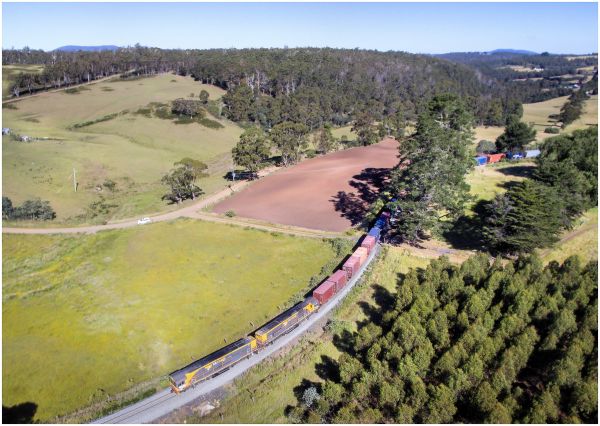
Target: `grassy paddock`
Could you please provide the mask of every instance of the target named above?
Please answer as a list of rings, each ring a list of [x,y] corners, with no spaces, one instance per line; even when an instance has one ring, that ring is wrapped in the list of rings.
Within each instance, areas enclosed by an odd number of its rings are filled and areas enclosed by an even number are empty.
[[[3,405],[8,406],[28,402],[38,404],[36,420],[47,420],[103,400],[138,384],[163,375],[248,333],[282,310],[294,297],[307,291],[312,277],[318,276],[325,261],[337,257],[331,243],[191,220],[182,220],[174,222],[155,224],[128,230],[107,231],[87,236],[43,236],[3,235]]]
[[[537,140],[540,141],[555,135],[544,133],[544,128],[557,125],[556,121],[550,118],[550,115],[559,114],[561,108],[567,100],[567,95],[542,102],[527,104],[523,104],[524,112],[522,121],[526,123],[533,123],[534,127],[537,131]],[[598,125],[598,96],[594,95],[584,102],[584,109],[581,117],[563,130],[561,129],[560,133],[569,133],[577,129],[581,129],[591,125]]]
[[[294,391],[304,380],[315,383],[323,382],[317,367],[327,359],[337,359],[341,352],[333,342],[331,330],[324,333],[318,331],[304,337],[300,343],[282,356],[276,357],[252,369],[240,379],[235,382],[230,394],[223,402],[220,407],[204,418],[187,418],[187,423],[199,422],[208,423],[290,423],[284,412],[288,405],[295,405],[297,401]],[[430,261],[407,255],[404,250],[394,247],[388,247],[374,265],[371,270],[334,311],[332,318],[337,327],[352,331],[357,329],[357,323],[367,318],[363,307],[365,303],[373,307],[378,307],[375,301],[382,288],[390,292],[396,292],[398,274],[406,273],[411,268],[424,268]],[[184,421],[180,417],[172,421]]]
[[[230,150],[237,142],[242,131],[240,127],[226,120],[219,120],[224,128],[212,129],[197,123],[181,126],[170,120],[146,117],[135,112],[153,102],[165,103],[179,97],[186,97],[191,93],[197,94],[203,89],[208,90],[212,99],[217,99],[224,93],[221,89],[196,82],[189,78],[165,74],[141,80],[106,82],[88,85],[76,95],[60,92],[46,93],[14,103],[17,109],[3,109],[3,126],[12,128],[15,133],[38,137],[59,138],[22,144],[3,136],[3,193],[17,205],[26,199],[37,197],[49,200],[57,213],[57,223],[81,223],[123,218],[143,213],[172,209],[160,197],[166,190],[159,179],[171,168],[174,162],[186,157],[196,158],[209,164],[211,176],[197,183],[207,194],[223,187],[228,183],[222,178],[231,166]],[[93,217],[88,214],[88,207],[102,196],[115,205],[108,213]],[[97,190],[107,178],[117,182],[117,191]],[[77,169],[78,191],[74,192],[71,177],[73,168]]]

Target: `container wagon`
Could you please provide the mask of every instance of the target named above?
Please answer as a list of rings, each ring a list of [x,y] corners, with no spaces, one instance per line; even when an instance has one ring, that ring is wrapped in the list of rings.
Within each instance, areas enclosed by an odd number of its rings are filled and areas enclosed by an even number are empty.
[[[311,296],[300,303],[289,309],[278,316],[254,333],[258,345],[263,346],[273,342],[278,337],[288,332],[297,326],[301,321],[305,319],[318,309],[319,305],[318,301]]]
[[[328,278],[327,281],[333,282],[335,286],[335,290],[336,294],[338,292],[346,285],[347,281],[347,275],[345,271],[341,270],[338,270]]]
[[[325,281],[318,287],[313,291],[313,297],[322,305],[326,303],[337,292],[335,283],[331,281]]]
[[[370,235],[367,235],[363,240],[360,246],[366,248],[369,254],[372,252],[375,247],[376,243],[376,238]]]
[[[349,280],[359,269],[360,267],[360,258],[356,257],[357,256],[352,255],[344,264],[342,268],[346,273]]]
[[[374,228],[371,228],[368,234],[368,236],[372,236],[373,237],[377,240],[379,240],[381,233],[381,228],[376,226],[372,227]]]
[[[355,250],[355,251],[353,255],[354,256],[358,257],[360,260],[360,266],[364,265],[364,264],[368,258],[368,250],[364,247],[360,247]]]
[[[169,376],[170,385],[173,391],[179,393],[198,383],[208,379],[221,372],[229,368],[238,362],[251,356],[257,347],[257,341],[252,337],[245,337],[212,353],[201,359],[196,361],[181,369],[171,373]]]

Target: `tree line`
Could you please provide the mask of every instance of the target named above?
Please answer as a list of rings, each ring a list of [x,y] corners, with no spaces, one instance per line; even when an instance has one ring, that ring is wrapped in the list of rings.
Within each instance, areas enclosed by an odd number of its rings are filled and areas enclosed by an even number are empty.
[[[286,121],[306,124],[312,131],[326,124],[343,125],[360,118],[366,118],[371,122],[380,122],[401,112],[405,119],[413,120],[431,98],[438,94],[450,92],[464,99],[479,124],[503,125],[516,106],[535,99],[532,94],[548,93],[544,87],[531,86],[529,90],[512,89],[499,79],[487,76],[469,66],[429,56],[397,52],[383,52],[354,49],[309,48],[281,49],[215,49],[207,50],[159,49],[136,45],[114,51],[86,52],[44,52],[30,49],[14,50],[3,50],[3,64],[17,64],[40,63],[45,65],[43,73],[20,73],[11,89],[14,95],[67,86],[117,74],[128,76],[147,75],[170,71],[183,75],[190,75],[202,82],[216,85],[227,90],[224,113],[229,118],[237,122],[250,122],[258,124],[267,129]],[[551,97],[559,94],[552,92]]]
[[[354,331],[343,328],[335,334],[334,341],[343,354],[335,361],[331,360],[320,371],[327,371],[323,383],[306,383],[296,406],[288,408],[288,416],[293,422],[323,423],[597,423],[597,261],[583,266],[576,257],[569,258],[561,265],[555,261],[544,267],[537,257],[523,257],[504,266],[498,261],[491,263],[486,255],[478,254],[457,267],[444,258],[432,261],[425,270],[413,270],[399,279],[396,293],[380,295],[384,303],[366,308],[369,318]]]

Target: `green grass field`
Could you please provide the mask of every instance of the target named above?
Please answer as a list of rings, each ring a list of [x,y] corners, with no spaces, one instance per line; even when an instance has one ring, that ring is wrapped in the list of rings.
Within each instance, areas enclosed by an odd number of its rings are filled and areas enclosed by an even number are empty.
[[[561,108],[566,101],[568,97],[564,96],[537,103],[523,104],[524,112],[522,121],[526,123],[533,123],[537,133],[537,139],[539,142],[555,135],[544,133],[544,128],[556,125],[555,120],[551,119],[550,115],[555,114],[559,114]],[[591,125],[598,125],[598,96],[594,95],[584,102],[584,109],[581,117],[563,130],[561,129],[560,133],[569,133],[577,129],[581,129]]]
[[[482,167],[476,167],[467,175],[466,180],[471,188],[470,193],[478,200],[490,200],[497,194],[505,191],[507,183],[523,180],[525,175],[533,170],[534,163],[522,161],[523,162],[503,162]]]
[[[309,289],[312,276],[323,276],[321,267],[338,256],[329,241],[302,238],[192,220],[155,224],[128,230],[108,231],[86,236],[45,236],[3,235],[3,406],[9,406],[30,401],[38,405],[36,419],[48,421],[56,416],[105,399],[137,384],[166,374],[250,332],[282,310],[291,300]]]
[[[14,103],[17,109],[3,109],[3,127],[10,127],[14,133],[34,137],[55,139],[27,143],[15,142],[8,136],[3,136],[3,193],[16,204],[33,197],[47,198],[57,212],[57,223],[80,223],[116,219],[171,209],[161,198],[166,189],[159,180],[172,166],[174,162],[186,157],[202,160],[210,166],[210,177],[197,182],[207,194],[227,185],[222,176],[231,168],[230,150],[238,140],[243,129],[227,120],[220,120],[223,129],[211,129],[195,123],[185,125],[154,117],[148,118],[135,112],[153,102],[165,102],[194,93],[196,97],[202,88],[209,91],[211,99],[218,99],[224,92],[217,88],[197,83],[190,78],[164,74],[154,77],[129,81],[97,82],[74,94],[64,92],[46,93]],[[82,217],[91,203],[102,196],[116,207],[92,220],[90,215]],[[72,130],[73,125],[124,111],[130,111],[110,120]],[[107,178],[117,182],[117,192],[96,190]],[[77,169],[78,191],[73,190],[72,169]]]
[[[332,340],[331,332],[307,335],[304,340],[285,355],[259,365],[237,381],[230,396],[223,401],[222,408],[216,410],[208,416],[200,419],[194,417],[187,419],[187,423],[199,421],[206,423],[289,423],[290,421],[285,415],[285,410],[288,405],[296,405],[297,399],[293,390],[304,380],[312,382],[323,382],[318,373],[317,366],[326,358],[337,359],[341,353]],[[389,247],[375,263],[372,271],[344,300],[332,316],[333,320],[346,330],[353,331],[357,329],[357,323],[365,319],[364,305],[368,304],[377,309],[376,298],[377,287],[381,287],[395,294],[398,274],[407,273],[410,268],[425,268],[430,261],[405,254],[405,250],[395,247]]]
[[[22,72],[25,73],[42,73],[44,66],[42,65],[2,65],[2,98],[5,99],[11,96],[10,89],[14,82],[16,75]]]

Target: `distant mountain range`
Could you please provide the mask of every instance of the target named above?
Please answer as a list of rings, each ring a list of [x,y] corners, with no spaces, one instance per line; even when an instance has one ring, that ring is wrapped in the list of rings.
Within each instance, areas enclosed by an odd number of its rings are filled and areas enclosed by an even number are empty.
[[[538,55],[538,53],[536,52],[526,50],[512,49],[497,49],[489,52],[485,52],[483,53],[493,54],[504,53],[508,53],[524,55]]]
[[[119,46],[113,45],[88,46],[87,46],[72,45],[62,46],[54,50],[59,51],[71,52],[82,51],[92,51],[90,52],[99,51],[115,51],[119,49]]]

